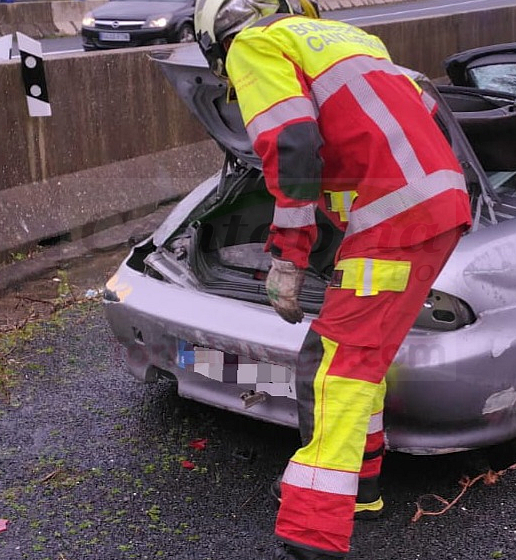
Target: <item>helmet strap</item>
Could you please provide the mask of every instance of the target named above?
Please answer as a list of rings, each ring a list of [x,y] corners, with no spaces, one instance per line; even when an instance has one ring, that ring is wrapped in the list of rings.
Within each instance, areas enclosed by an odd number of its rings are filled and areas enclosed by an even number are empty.
[[[287,13],[293,14],[294,12],[292,8],[289,3],[285,0],[279,0],[279,7],[276,13]]]
[[[317,19],[320,17],[318,10],[314,4],[309,0],[297,0],[303,13],[299,15],[304,15],[308,17]],[[296,10],[291,6],[288,0],[279,0],[279,7],[276,13],[297,14]]]
[[[319,15],[317,10],[313,3],[309,0],[299,0],[301,6],[304,14],[308,17],[318,19]]]
[[[226,57],[226,49],[218,42],[214,42],[213,43],[207,31],[202,34],[198,33],[198,44],[209,64],[210,70],[220,77],[225,77],[225,72],[224,68]]]

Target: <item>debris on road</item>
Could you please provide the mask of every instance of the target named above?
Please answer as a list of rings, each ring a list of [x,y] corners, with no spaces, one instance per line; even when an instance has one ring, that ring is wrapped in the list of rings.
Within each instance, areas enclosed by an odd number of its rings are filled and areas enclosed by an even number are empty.
[[[207,438],[196,438],[189,443],[189,447],[199,450],[204,450],[206,447],[207,442]]]
[[[509,470],[516,470],[516,463],[506,469],[498,471],[489,470],[485,473],[479,475],[472,479],[467,476],[463,476],[459,483],[462,488],[461,492],[451,501],[446,500],[440,496],[433,494],[427,494],[420,496],[416,502],[416,506],[417,510],[411,520],[412,522],[416,522],[424,516],[436,516],[444,514],[458,502],[466,492],[466,491],[479,481],[482,480],[485,485],[495,485],[501,477]],[[433,511],[425,510],[422,505],[422,502],[428,499],[433,499],[445,505],[440,511]]]
[[[100,289],[89,289],[84,293],[84,297],[87,299],[90,299],[95,298],[102,294],[102,290]]]

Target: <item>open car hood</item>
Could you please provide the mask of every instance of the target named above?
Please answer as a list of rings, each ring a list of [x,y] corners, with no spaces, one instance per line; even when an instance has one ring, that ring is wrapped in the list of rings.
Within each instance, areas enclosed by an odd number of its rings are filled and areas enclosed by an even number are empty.
[[[172,50],[153,52],[150,57],[159,64],[162,70],[181,98],[192,112],[201,122],[209,133],[218,143],[222,148],[227,150],[237,158],[256,168],[261,169],[261,160],[253,151],[251,142],[247,134],[237,102],[227,102],[227,88],[225,82],[217,78],[210,72],[206,61],[196,43],[174,45]]]

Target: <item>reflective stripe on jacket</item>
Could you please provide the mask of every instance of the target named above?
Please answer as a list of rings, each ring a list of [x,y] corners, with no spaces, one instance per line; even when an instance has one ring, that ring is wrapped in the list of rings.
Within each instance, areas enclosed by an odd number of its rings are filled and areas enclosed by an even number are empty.
[[[315,202],[347,235],[344,243],[360,249],[373,246],[393,247],[414,245],[470,221],[469,202],[461,169],[447,141],[432,118],[433,104],[415,83],[392,63],[381,40],[347,23],[275,14],[240,32],[232,42],[227,59],[228,74],[235,89],[242,115],[255,150],[262,160],[267,186],[276,199],[276,209],[271,230],[272,247],[277,253],[301,267],[307,267],[309,251],[316,237]],[[340,204],[328,209],[328,195],[333,204],[339,199],[331,193],[348,192]]]

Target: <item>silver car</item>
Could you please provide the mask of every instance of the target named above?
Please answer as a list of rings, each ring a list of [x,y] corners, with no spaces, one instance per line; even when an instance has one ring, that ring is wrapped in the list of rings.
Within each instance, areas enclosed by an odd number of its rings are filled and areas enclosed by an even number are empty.
[[[317,315],[333,266],[333,258],[342,236],[322,214],[318,217],[319,235],[310,258],[310,265],[300,300],[306,316],[301,324],[291,325],[282,320],[268,303],[264,283],[271,257],[262,250],[275,203],[265,187],[259,159],[253,152],[236,104],[226,102],[226,87],[210,74],[196,44],[181,45],[166,53],[154,53],[153,58],[195,115],[201,120],[226,154],[223,168],[183,199],[153,235],[135,247],[107,284],[104,295],[105,309],[112,330],[127,349],[128,368],[139,381],[152,382],[163,376],[175,378],[181,396],[260,419],[293,427],[297,425],[295,380],[298,351],[312,319]],[[516,438],[516,218],[516,92],[483,91],[474,86],[434,86],[424,76],[413,74],[422,87],[439,101],[437,121],[449,140],[464,169],[470,193],[474,223],[471,232],[464,236],[436,282],[389,371],[386,407],[386,442],[388,449],[417,454],[437,454],[495,445]]]

